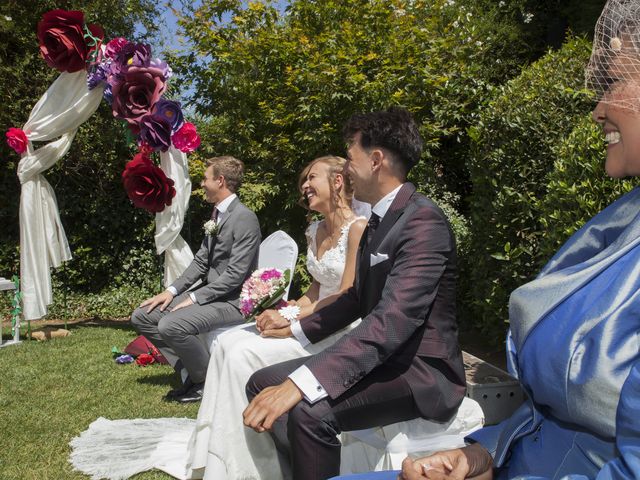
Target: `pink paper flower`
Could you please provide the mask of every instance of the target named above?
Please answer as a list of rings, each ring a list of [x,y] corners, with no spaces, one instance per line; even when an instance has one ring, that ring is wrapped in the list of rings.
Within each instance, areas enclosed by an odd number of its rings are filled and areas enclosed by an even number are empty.
[[[7,141],[8,145],[13,149],[19,154],[23,153],[27,150],[28,142],[27,136],[23,130],[17,128],[11,127],[6,133]]]
[[[196,128],[192,123],[186,122],[172,137],[173,146],[184,153],[189,153],[195,151],[199,146],[201,141]]]

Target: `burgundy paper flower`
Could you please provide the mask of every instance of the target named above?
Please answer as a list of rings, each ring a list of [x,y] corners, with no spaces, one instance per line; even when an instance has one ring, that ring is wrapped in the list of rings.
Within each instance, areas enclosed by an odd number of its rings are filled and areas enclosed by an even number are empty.
[[[176,193],[173,180],[167,177],[163,171],[152,163],[149,157],[142,154],[136,154],[132,161],[128,162],[122,175],[123,182],[125,190],[129,198],[137,208],[142,208],[153,213],[157,213],[163,211],[166,205],[171,205],[172,200]]]
[[[139,355],[136,359],[136,364],[140,365],[141,366],[145,366],[154,363],[155,361],[154,357],[152,355],[143,353]]]
[[[171,144],[171,136],[172,130],[170,122],[165,118],[156,114],[144,116],[140,122],[140,133],[139,137],[140,141],[145,143],[155,150],[167,151]]]
[[[193,152],[200,144],[201,140],[197,133],[196,127],[191,123],[187,122],[172,136],[172,141],[175,147],[179,150],[186,153]]]
[[[41,54],[48,65],[58,70],[72,73],[84,69],[88,55],[100,45],[89,47],[84,37],[84,14],[80,11],[58,10],[46,12],[38,24],[37,31]],[[104,37],[104,32],[100,26],[92,24],[87,26],[91,33],[101,41]]]
[[[124,75],[113,83],[112,88],[112,108],[114,116],[125,120],[130,123],[139,122],[142,117],[150,113],[151,109],[160,98],[165,89],[165,80],[161,70],[148,67],[130,67]]]
[[[118,37],[109,41],[106,46],[104,55],[108,58],[115,59],[119,51],[127,44],[131,42],[122,37]]]
[[[184,123],[184,119],[180,104],[174,101],[160,99],[155,105],[153,109],[153,113],[167,120],[171,125],[172,134],[176,132],[181,128]]]
[[[17,128],[11,127],[6,133],[7,141],[8,145],[13,149],[19,154],[23,153],[27,150],[28,142],[27,136],[23,130]]]

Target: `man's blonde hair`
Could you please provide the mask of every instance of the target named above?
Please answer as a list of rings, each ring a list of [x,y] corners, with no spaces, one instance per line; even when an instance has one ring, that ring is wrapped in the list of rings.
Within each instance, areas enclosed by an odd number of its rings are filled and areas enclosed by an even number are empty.
[[[242,161],[231,156],[220,156],[207,159],[206,162],[207,168],[211,166],[213,167],[214,176],[222,175],[225,179],[227,188],[233,193],[237,192],[242,183],[244,174],[244,164]]]

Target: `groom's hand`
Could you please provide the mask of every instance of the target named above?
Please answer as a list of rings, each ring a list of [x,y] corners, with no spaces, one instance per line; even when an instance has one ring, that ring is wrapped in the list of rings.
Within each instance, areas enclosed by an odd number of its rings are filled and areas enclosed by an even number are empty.
[[[259,433],[270,430],[277,419],[290,410],[301,401],[303,397],[302,393],[291,379],[287,379],[280,385],[268,387],[261,391],[251,402],[247,408],[243,411],[244,424]]]
[[[260,332],[262,337],[285,338],[292,337],[293,335],[290,326],[286,326],[282,328],[270,329],[266,329]]]
[[[187,307],[194,304],[190,296],[187,296],[183,301],[174,306],[171,310],[171,312],[173,312],[182,308]]]
[[[279,329],[284,327],[289,326],[290,322],[286,319],[276,310],[272,309],[268,309],[263,312],[256,317],[256,327],[260,333],[266,330]]]
[[[149,313],[155,309],[160,304],[160,311],[164,311],[166,307],[170,304],[174,297],[172,293],[166,290],[161,293],[147,299],[140,304],[140,308],[147,306],[147,313]]]

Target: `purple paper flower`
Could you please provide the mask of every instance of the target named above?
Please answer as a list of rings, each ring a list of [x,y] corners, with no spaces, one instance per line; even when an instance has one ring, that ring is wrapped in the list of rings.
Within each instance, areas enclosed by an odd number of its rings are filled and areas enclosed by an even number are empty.
[[[151,57],[151,49],[150,45],[129,42],[123,46],[116,54],[116,61],[125,68],[130,66],[141,67],[147,67],[150,65]]]
[[[163,99],[159,99],[156,103],[152,111],[152,113],[169,121],[172,129],[172,133],[174,133],[180,129],[184,123],[184,119],[180,104],[177,102]]]
[[[125,354],[119,356],[115,358],[115,362],[119,364],[126,364],[131,363],[135,360],[134,359],[131,355]]]
[[[166,119],[156,114],[143,116],[140,122],[140,130],[139,141],[147,143],[152,148],[155,150],[167,151],[171,144],[171,123]]]
[[[109,71],[109,64],[103,62],[97,65],[92,71],[88,73],[87,78],[87,84],[89,89],[91,90],[96,87],[102,82],[106,82]]]
[[[104,90],[103,95],[104,100],[108,102],[110,106],[113,102],[113,98],[112,89],[111,85],[107,83]]]
[[[157,59],[152,59],[150,62],[150,66],[162,70],[165,78],[165,80],[167,80],[171,78],[173,74],[172,70],[167,63],[161,60],[156,58]]]

